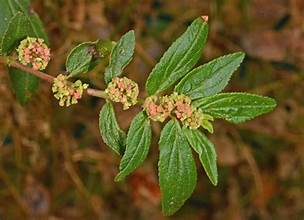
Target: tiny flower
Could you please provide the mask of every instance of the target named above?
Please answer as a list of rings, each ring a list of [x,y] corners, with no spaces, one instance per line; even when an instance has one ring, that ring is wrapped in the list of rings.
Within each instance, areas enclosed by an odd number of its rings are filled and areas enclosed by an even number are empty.
[[[77,82],[72,83],[67,80],[68,78],[69,77],[62,74],[59,74],[54,80],[52,88],[53,94],[54,92],[54,97],[59,100],[59,105],[62,106],[67,106],[67,107],[73,104],[77,104],[79,99],[81,99],[84,90],[88,88],[88,84],[84,84],[79,80],[75,81]]]
[[[23,64],[24,65],[28,65],[32,67],[33,69],[38,70],[44,70],[48,64],[50,60],[50,50],[45,43],[43,39],[37,38],[27,37],[27,38],[21,41],[19,46],[17,49],[19,62]]]
[[[121,78],[116,77],[112,79],[112,80],[108,85],[107,89],[105,91],[113,102],[118,102],[123,104],[123,108],[124,110],[129,109],[129,108],[137,103],[137,99],[139,92],[138,85],[133,81],[125,77]]]

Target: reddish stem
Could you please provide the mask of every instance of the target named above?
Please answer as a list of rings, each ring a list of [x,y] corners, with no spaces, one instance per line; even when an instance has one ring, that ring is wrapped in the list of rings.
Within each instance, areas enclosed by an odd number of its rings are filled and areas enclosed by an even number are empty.
[[[9,58],[5,57],[0,57],[0,63],[22,70],[30,74],[34,75],[43,80],[47,82],[52,84],[54,80],[54,77],[43,72],[39,71],[27,66],[21,64],[15,61],[11,61]],[[89,96],[93,96],[105,99],[108,97],[104,91],[91,88],[87,88],[86,92]]]
[[[16,62],[11,62],[13,63],[9,63],[9,66],[14,67],[18,69],[22,70],[26,72],[36,76],[43,80],[44,80],[50,83],[53,83],[54,77],[45,73],[42,72],[29,67]]]

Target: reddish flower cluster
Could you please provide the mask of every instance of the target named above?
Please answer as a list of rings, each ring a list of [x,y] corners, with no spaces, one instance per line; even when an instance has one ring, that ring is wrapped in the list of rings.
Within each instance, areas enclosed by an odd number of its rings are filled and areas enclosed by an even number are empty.
[[[44,70],[48,64],[50,60],[50,50],[44,42],[44,40],[40,38],[35,38],[27,37],[27,38],[21,41],[19,46],[17,49],[19,62],[25,65],[30,65],[33,69],[38,70]]]
[[[181,95],[173,94],[173,98],[175,102],[175,106],[176,108],[174,111],[175,114],[177,119],[179,119],[182,121],[183,121],[187,118],[191,117],[193,110],[191,106],[191,99],[184,95]]]
[[[166,118],[170,116],[171,113],[175,106],[174,105],[174,101],[168,96],[159,97],[155,96],[150,96],[152,97],[149,97],[145,100],[144,107],[149,116],[152,120],[157,121],[163,122]]]
[[[137,99],[139,92],[138,85],[133,81],[125,77],[121,78],[116,77],[112,79],[112,80],[108,85],[107,89],[105,91],[108,95],[111,101],[118,102],[123,104],[123,108],[124,110],[129,109],[129,107],[134,105],[137,103]]]
[[[163,122],[171,115],[175,116],[179,120],[187,127],[192,129],[196,129],[201,126],[206,129],[212,133],[213,131],[212,125],[210,121],[214,121],[212,117],[208,115],[203,113],[200,109],[197,109],[191,106],[191,99],[184,95],[180,95],[176,93],[171,94],[173,95],[167,96],[160,96],[162,97],[153,96],[149,97],[145,100],[144,107],[148,115],[152,120],[157,121]]]

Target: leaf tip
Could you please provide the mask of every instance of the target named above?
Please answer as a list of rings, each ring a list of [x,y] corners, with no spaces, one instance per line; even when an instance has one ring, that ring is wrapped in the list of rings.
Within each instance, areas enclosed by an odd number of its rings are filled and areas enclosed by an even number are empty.
[[[270,104],[271,102],[271,107],[270,111],[274,110],[277,106],[278,105],[276,100],[274,98],[270,98],[269,96]]]
[[[246,53],[242,51],[238,51],[240,52],[236,52],[235,55],[236,55],[240,58],[241,62],[240,63],[243,61],[246,55]]]
[[[174,214],[178,211],[178,209],[174,209],[170,208],[163,203],[162,204],[162,212],[164,216],[168,217],[173,215]]]
[[[129,30],[126,34],[126,35],[130,35],[132,38],[132,40],[135,40],[135,31],[133,30]]]
[[[277,101],[273,98],[269,98],[272,100],[274,108],[275,107],[277,106]]]
[[[204,15],[200,17],[202,18],[204,22],[208,22],[209,17],[207,15]]]
[[[117,175],[114,180],[116,182],[121,182],[124,178],[125,177],[120,174],[122,173],[117,174]]]
[[[212,185],[217,186],[218,184],[218,180],[217,176],[213,178],[210,178],[210,180],[212,184]]]

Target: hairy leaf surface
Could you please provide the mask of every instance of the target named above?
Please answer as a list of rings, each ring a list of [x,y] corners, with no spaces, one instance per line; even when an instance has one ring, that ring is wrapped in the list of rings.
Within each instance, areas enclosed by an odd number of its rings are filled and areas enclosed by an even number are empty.
[[[146,89],[149,95],[161,92],[167,89],[175,83],[190,71],[197,62],[201,55],[201,53],[206,41],[208,32],[208,26],[206,22],[204,22],[202,18],[197,18],[188,28],[169,48],[164,54],[157,65],[154,68],[150,74],[148,79],[146,83]]]
[[[35,13],[30,10],[30,1],[26,0],[0,0],[0,54],[6,54],[13,50],[18,44],[21,39],[27,36],[32,37],[36,37],[43,38],[47,44],[48,43],[48,39],[41,22],[39,18]],[[39,82],[38,78],[27,73],[23,71],[9,68],[9,72],[11,80],[12,86],[16,94],[17,99],[23,104],[27,103],[32,94],[36,92],[38,88]]]
[[[148,153],[151,142],[152,131],[151,128],[150,121],[148,117],[145,112],[140,112],[133,120],[130,126],[127,137],[126,146],[126,150],[119,167],[120,171],[118,175],[116,176],[115,181],[120,181],[124,179],[128,175],[141,165],[146,158]]]
[[[217,185],[218,181],[218,175],[216,161],[216,153],[215,148],[214,146],[202,132],[196,129],[197,130],[192,130],[188,128],[183,128],[184,131],[189,143],[194,150],[198,153],[200,161],[203,166],[206,173],[213,185]]]
[[[11,82],[12,87],[15,91],[17,100],[22,104],[26,104],[28,100],[29,100],[39,87],[39,83],[40,79],[36,77],[21,70],[14,68],[9,68],[9,74]]]
[[[220,118],[224,119],[233,123],[240,123],[254,118],[260,115],[267,113],[271,111],[276,107],[276,103],[274,99],[267,97],[245,93],[240,93],[237,92],[233,93],[223,93],[208,97],[203,98],[193,102],[193,105],[201,109],[215,118]]]
[[[106,102],[103,107],[100,113],[99,120],[99,124],[100,132],[104,142],[114,151],[119,155],[123,155],[125,148],[126,138],[126,134],[120,129],[116,119],[114,110],[113,106],[110,102]]]
[[[8,25],[7,30],[3,36],[1,43],[1,53],[3,54],[7,54],[17,47],[20,41],[27,37],[29,32],[30,34],[31,32],[31,27],[26,16],[23,13],[19,12],[13,16]]]
[[[67,58],[66,63],[66,69],[70,76],[76,76],[82,73],[85,73],[89,71],[91,63],[93,58],[95,47],[95,43],[93,42],[85,42],[80,44],[73,48]]]
[[[121,75],[124,68],[129,64],[132,59],[135,47],[135,35],[133,30],[131,30],[121,37],[121,38],[114,47],[111,54],[109,66],[106,68],[105,73],[105,82],[108,83],[112,80],[112,78],[116,77]]]
[[[160,186],[162,197],[162,207],[164,215],[171,215],[175,213],[184,203],[191,195],[196,185],[197,176],[195,164],[190,147],[184,134],[179,124],[176,120],[171,120],[166,124],[161,133],[159,144],[160,151],[159,166],[159,176]]]
[[[234,72],[239,66],[243,60],[245,55],[241,52],[238,52],[220,57],[194,69],[185,76],[175,88],[176,92],[184,94],[188,96],[192,99],[196,99],[208,96],[214,95],[222,91],[227,85],[231,77]]]

